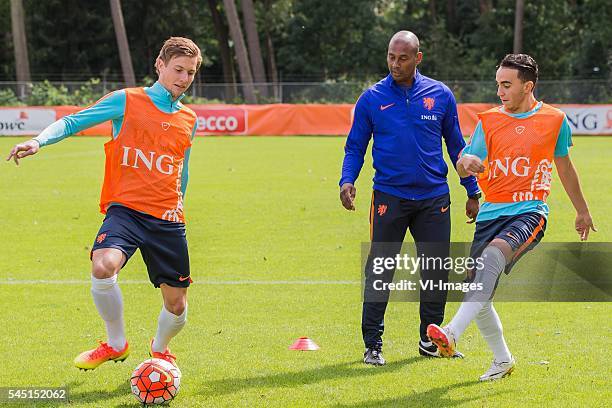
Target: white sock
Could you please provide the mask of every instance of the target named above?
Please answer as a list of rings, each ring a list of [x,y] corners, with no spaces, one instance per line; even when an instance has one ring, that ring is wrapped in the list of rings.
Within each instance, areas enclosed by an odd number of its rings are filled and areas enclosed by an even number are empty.
[[[446,326],[452,333],[456,342],[458,342],[460,337],[467,328],[471,322],[478,314],[482,310],[485,303],[483,302],[478,302],[473,301],[469,302],[462,302],[458,310],[450,323]]]
[[[166,310],[165,306],[163,306],[159,315],[157,332],[152,345],[152,350],[156,352],[164,352],[172,338],[179,333],[186,323],[187,304],[182,314],[178,316],[173,314]]]
[[[92,284],[91,291],[95,305],[99,314],[105,322],[108,338],[107,343],[115,350],[120,351],[124,348],[126,341],[123,317],[123,304],[121,291],[117,283],[117,274],[112,277],[103,279],[98,279],[92,276]]]
[[[484,306],[489,304],[499,277],[504,270],[506,263],[505,257],[500,249],[494,246],[487,246],[482,254],[484,267],[476,272],[476,276],[473,282],[482,284],[482,291],[467,293],[465,299],[461,304],[456,314],[448,325],[449,329],[453,334],[456,342],[460,337]]]
[[[495,360],[499,362],[507,362],[511,360],[511,355],[503,335],[503,328],[499,317],[492,303],[489,303],[483,307],[476,317],[476,323],[483,337],[487,342],[494,355]]]

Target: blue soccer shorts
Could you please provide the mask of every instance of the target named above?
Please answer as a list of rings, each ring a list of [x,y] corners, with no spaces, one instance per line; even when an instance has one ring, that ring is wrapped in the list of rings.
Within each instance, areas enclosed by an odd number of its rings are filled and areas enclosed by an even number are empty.
[[[113,205],[108,210],[105,218],[94,242],[91,253],[97,249],[106,248],[115,248],[121,250],[126,257],[125,265],[138,248],[140,250],[143,260],[147,267],[149,278],[155,287],[159,287],[163,283],[173,287],[188,287],[191,282],[188,249],[184,224],[159,219],[147,214],[142,213],[120,205]]]
[[[471,247],[470,256],[474,259],[478,258],[491,241],[497,238],[506,241],[511,247],[514,253],[512,261],[506,265],[505,273],[508,274],[517,261],[526,253],[532,249],[540,242],[544,235],[547,223],[546,217],[538,213],[531,212],[522,214],[510,216],[503,216],[492,220],[477,222],[473,242]]]

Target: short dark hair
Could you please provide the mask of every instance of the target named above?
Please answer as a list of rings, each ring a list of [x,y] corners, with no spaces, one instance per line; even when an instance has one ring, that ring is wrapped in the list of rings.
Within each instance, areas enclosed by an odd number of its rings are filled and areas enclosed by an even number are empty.
[[[499,67],[504,67],[518,70],[518,78],[524,82],[531,81],[536,85],[538,78],[538,66],[535,60],[530,56],[526,54],[507,54],[502,60],[499,65]]]

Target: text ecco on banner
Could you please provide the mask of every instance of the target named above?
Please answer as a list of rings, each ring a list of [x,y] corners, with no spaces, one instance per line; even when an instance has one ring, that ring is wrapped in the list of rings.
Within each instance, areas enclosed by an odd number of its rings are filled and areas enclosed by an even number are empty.
[[[245,134],[247,131],[247,111],[241,108],[227,107],[210,108],[199,106],[191,106],[198,118],[197,129],[197,134]]]

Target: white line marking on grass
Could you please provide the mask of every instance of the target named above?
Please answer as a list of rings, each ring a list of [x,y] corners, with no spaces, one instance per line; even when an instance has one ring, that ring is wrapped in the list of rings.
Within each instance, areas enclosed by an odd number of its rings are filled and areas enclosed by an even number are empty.
[[[230,280],[222,281],[194,281],[193,284],[202,285],[359,285],[362,283],[358,281],[339,280],[337,281],[329,280],[277,280]],[[76,285],[92,284],[90,280],[10,280],[0,280],[0,285],[63,285],[67,284]],[[118,284],[150,284],[150,282],[145,280],[118,280]]]

